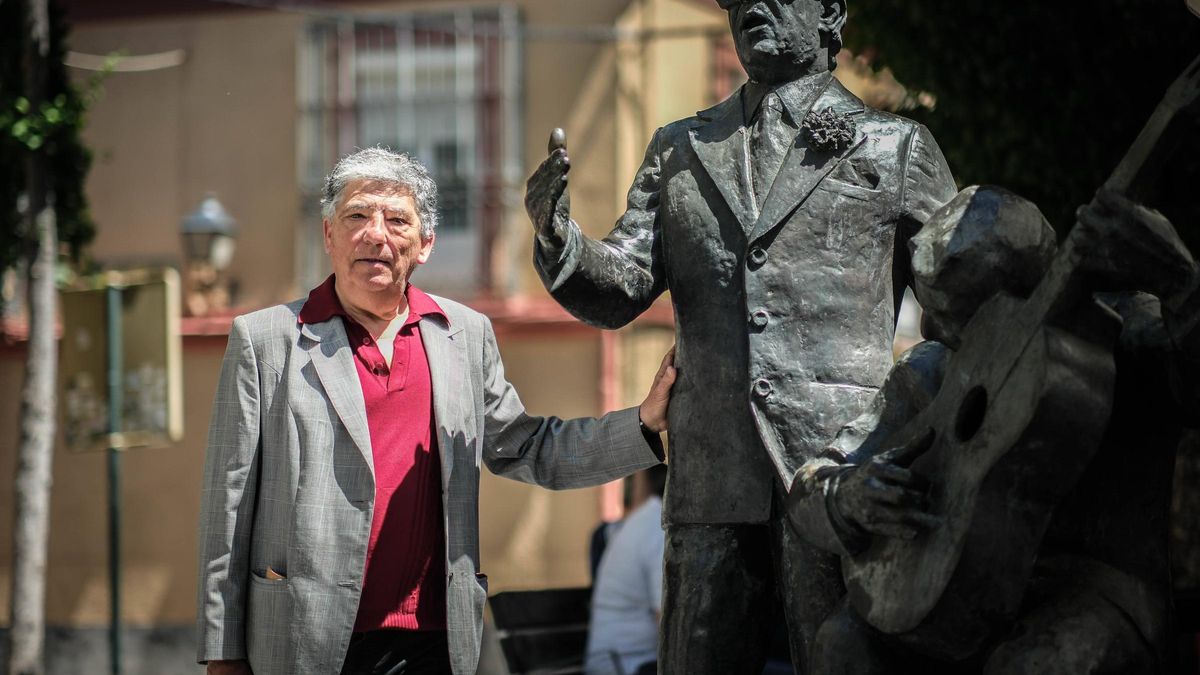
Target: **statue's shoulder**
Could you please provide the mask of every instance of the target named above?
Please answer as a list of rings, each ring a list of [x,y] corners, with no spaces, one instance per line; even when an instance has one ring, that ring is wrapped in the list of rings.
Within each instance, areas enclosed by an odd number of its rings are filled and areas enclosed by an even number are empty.
[[[674,121],[665,125],[658,130],[657,134],[661,140],[672,140],[686,138],[691,130],[703,125],[707,120],[697,114]]]
[[[935,176],[935,180],[926,184],[933,186],[937,195],[935,199],[939,204],[950,199],[954,194],[952,181],[940,148],[935,138],[923,124],[900,115],[866,107],[857,126],[869,141],[861,151],[881,157],[894,158],[898,166],[911,165],[921,167],[917,173]]]
[[[728,133],[741,126],[742,115],[741,104],[741,88],[739,87],[726,98],[707,108],[699,110],[692,115],[678,119],[663,126],[656,131],[656,136],[659,141],[666,143],[686,139],[693,130],[708,126],[712,123],[717,122],[714,126],[719,128],[718,133]]]
[[[901,115],[864,105],[861,115],[862,124],[892,128],[901,132],[910,133],[922,125],[917,122]]]
[[[903,151],[910,146],[915,134],[925,128],[920,123],[898,114],[871,107],[849,90],[835,77],[814,107],[819,110],[830,107],[839,112],[849,114],[859,133],[864,134],[870,142],[867,148],[867,152],[888,153]]]
[[[670,144],[686,140],[692,131],[705,126],[714,121],[725,121],[728,116],[736,115],[740,125],[741,114],[739,89],[734,91],[730,96],[718,103],[705,109],[698,111],[693,115],[676,120],[665,125],[656,132],[657,139],[664,144]]]
[[[897,114],[868,106],[863,106],[863,112],[857,115],[859,128],[867,132],[884,133],[888,136],[894,136],[904,138],[912,136],[922,125],[918,122]]]
[[[652,154],[656,156],[660,162],[665,162],[681,148],[686,148],[691,144],[694,137],[708,137],[705,128],[710,120],[702,117],[697,114],[668,123],[656,130],[647,147],[648,156]]]

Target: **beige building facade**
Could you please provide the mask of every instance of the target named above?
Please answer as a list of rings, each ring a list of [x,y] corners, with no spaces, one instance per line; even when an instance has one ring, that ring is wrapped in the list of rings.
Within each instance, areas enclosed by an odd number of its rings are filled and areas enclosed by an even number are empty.
[[[572,200],[579,221],[601,236],[620,214],[626,189],[655,127],[710,105],[720,93],[713,81],[738,83],[730,65],[725,15],[707,0],[519,0],[497,3],[422,2],[320,3],[320,9],[263,9],[274,3],[179,0],[168,2],[67,2],[72,23],[71,50],[84,54],[124,53],[141,71],[116,66],[90,115],[86,138],[96,155],[87,190],[99,233],[88,253],[104,267],[183,266],[180,220],[211,192],[237,220],[237,250],[227,274],[235,284],[232,312],[183,318],[184,438],[171,446],[128,450],[124,455],[124,619],[132,626],[185,625],[193,620],[199,486],[210,407],[231,315],[302,296],[329,272],[321,253],[315,182],[336,157],[356,147],[379,143],[414,153],[432,167],[443,190],[443,221],[432,262],[413,277],[416,285],[461,300],[490,315],[496,327],[507,372],[530,412],[563,416],[592,415],[639,402],[671,337],[671,309],[666,298],[633,325],[619,332],[599,332],[568,317],[546,294],[532,269],[531,233],[522,204],[524,179],[543,158],[550,129],[564,126],[573,163]],[[484,474],[481,490],[482,560],[494,590],[588,584],[587,543],[599,520],[620,516],[620,485],[554,494]],[[61,442],[55,455],[47,610],[51,625],[100,627],[109,617],[105,455],[68,453]],[[0,466],[13,466],[24,344],[18,329],[0,337],[0,417]],[[12,522],[0,518],[0,624],[7,622]],[[0,481],[0,511],[12,513],[12,481]]]

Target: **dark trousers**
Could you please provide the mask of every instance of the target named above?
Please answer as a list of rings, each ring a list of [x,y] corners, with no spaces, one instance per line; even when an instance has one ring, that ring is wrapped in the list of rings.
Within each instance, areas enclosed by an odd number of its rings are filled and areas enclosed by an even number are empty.
[[[786,621],[793,666],[799,675],[806,673],[807,656],[819,626],[844,593],[838,557],[804,543],[787,521],[782,505],[782,489],[777,487],[774,513],[767,524],[667,525],[664,558],[664,596],[658,671],[665,675],[759,675],[763,670],[768,639],[780,602]]]
[[[352,635],[341,675],[450,675],[451,671],[446,631],[375,630]]]

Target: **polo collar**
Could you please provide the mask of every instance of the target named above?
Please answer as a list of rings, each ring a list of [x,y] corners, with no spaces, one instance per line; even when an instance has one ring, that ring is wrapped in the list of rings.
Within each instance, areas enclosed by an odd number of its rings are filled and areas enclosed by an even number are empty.
[[[301,324],[312,324],[325,322],[336,316],[349,317],[335,291],[335,275],[331,274],[323,283],[312,290],[300,311],[298,319]],[[449,318],[436,301],[423,291],[410,283],[404,291],[410,313],[404,325],[415,323],[425,316],[438,315],[449,327]]]

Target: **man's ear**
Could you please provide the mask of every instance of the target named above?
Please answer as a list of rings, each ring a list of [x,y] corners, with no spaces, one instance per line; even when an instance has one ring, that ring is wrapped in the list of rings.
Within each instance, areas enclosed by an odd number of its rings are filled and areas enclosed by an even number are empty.
[[[418,264],[424,264],[429,258],[432,252],[436,235],[431,234],[428,239],[422,238],[421,250],[417,258]]]
[[[822,7],[821,28],[831,34],[839,35],[846,22],[847,16],[847,4],[846,0],[822,0]]]
[[[324,249],[327,254],[331,253],[331,225],[328,218],[322,220],[323,226],[323,243]]]

